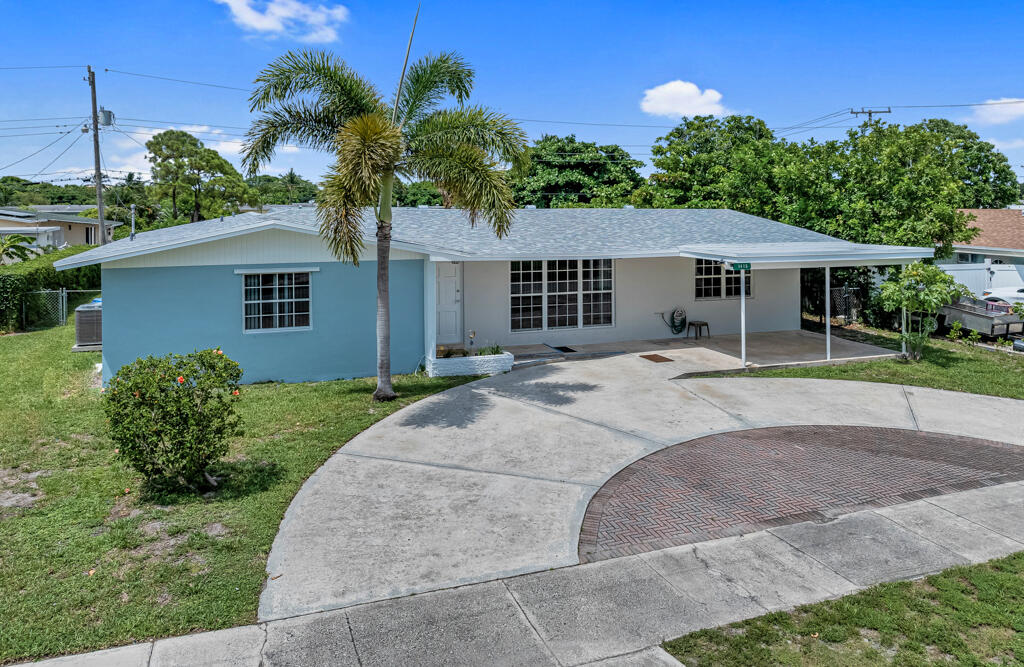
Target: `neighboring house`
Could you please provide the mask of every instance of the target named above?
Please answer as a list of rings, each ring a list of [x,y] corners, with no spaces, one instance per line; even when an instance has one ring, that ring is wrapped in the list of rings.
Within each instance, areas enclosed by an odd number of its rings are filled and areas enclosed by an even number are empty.
[[[742,309],[748,332],[800,329],[800,268],[908,263],[934,254],[932,249],[854,244],[800,228],[728,210],[646,209],[518,209],[508,237],[500,239],[481,221],[472,229],[464,213],[455,209],[395,208],[391,260],[391,357],[395,372],[409,372],[436,355],[437,345],[474,345],[575,344],[666,338],[672,336],[661,315],[681,305],[692,319],[709,321],[713,335],[739,332]],[[314,206],[245,214],[141,233],[56,262],[57,269],[102,264],[104,378],[138,357],[218,346],[241,364],[248,382],[271,380],[298,381],[367,376],[375,374],[376,270],[372,211],[366,213],[365,250],[358,266],[335,260],[320,237]]]
[[[943,268],[978,296],[990,288],[1024,286],[1024,207],[1015,206],[1003,209],[960,209],[974,217],[970,225],[979,229],[979,233],[969,244],[955,244],[953,256],[938,261]]]
[[[70,204],[54,204],[50,205],[31,205],[28,207],[38,212],[51,213],[61,213],[77,215],[85,211],[96,208],[95,204],[76,205]]]
[[[91,245],[99,243],[99,224],[97,219],[82,217],[73,213],[59,213],[31,210],[0,208],[0,228],[18,228],[32,230],[20,232],[32,236],[35,230],[50,227],[58,227],[62,235],[62,241],[52,245],[61,245],[65,243],[72,245]],[[123,223],[106,221],[108,240],[112,239],[113,229]]]

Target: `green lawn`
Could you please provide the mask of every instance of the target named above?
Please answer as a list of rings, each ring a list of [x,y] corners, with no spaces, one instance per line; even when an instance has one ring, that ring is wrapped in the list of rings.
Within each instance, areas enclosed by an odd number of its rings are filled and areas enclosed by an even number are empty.
[[[73,325],[44,331],[0,337],[0,505],[0,662],[94,649],[155,637],[254,622],[268,553],[284,511],[303,481],[342,444],[375,422],[418,399],[464,382],[469,378],[399,377],[395,385],[402,398],[391,404],[372,404],[373,382],[365,380],[286,385],[268,384],[243,387],[240,407],[247,432],[235,441],[216,475],[225,477],[216,495],[140,498],[141,477],[119,463],[107,437],[98,389],[90,386],[99,353],[71,353]]]
[[[800,607],[790,613],[780,612],[710,630],[699,631],[664,644],[665,649],[688,666],[709,665],[834,665],[850,667],[884,664],[911,665],[940,664],[1020,664],[1024,659],[1024,552],[980,565],[954,568],[918,581],[885,584],[839,599]]]
[[[980,348],[933,338],[920,362],[889,360],[850,363],[836,366],[800,367],[755,371],[750,375],[762,377],[819,378],[893,383],[1024,399],[1024,356]],[[833,334],[892,349],[900,349],[896,333],[866,328],[846,329],[833,328]]]

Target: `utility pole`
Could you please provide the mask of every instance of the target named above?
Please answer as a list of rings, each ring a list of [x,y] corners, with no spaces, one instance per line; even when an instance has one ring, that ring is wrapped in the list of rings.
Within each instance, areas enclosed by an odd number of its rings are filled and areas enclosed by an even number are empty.
[[[873,119],[873,115],[876,114],[891,113],[891,107],[887,107],[886,109],[871,109],[863,107],[859,111],[851,108],[850,111],[851,115],[857,116],[863,114],[867,114],[869,124]]]
[[[104,207],[102,189],[102,176],[100,156],[99,133],[98,135],[99,122],[96,97],[95,74],[91,66],[87,66],[88,75],[87,79],[91,92],[92,126],[94,161],[94,180],[97,202],[99,242],[102,246],[107,243],[107,232],[104,217]]]

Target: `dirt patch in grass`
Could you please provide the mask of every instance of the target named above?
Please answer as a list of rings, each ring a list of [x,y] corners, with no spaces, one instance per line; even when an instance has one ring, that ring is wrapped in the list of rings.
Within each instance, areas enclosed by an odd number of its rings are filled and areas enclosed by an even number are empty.
[[[206,525],[204,529],[205,534],[211,537],[221,537],[230,534],[230,530],[222,523],[218,522],[214,522]]]
[[[13,516],[14,512],[4,512],[5,509],[14,510],[30,508],[45,497],[45,493],[41,490],[36,480],[41,477],[49,476],[51,472],[47,470],[24,471],[12,468],[0,469],[0,520],[9,515]]]

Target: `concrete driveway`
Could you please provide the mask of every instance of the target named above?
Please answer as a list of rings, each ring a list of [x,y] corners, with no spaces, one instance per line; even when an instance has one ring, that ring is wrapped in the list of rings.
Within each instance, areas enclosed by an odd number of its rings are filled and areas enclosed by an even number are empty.
[[[853,592],[881,581],[903,579],[1024,550],[1024,483],[1012,481],[1024,474],[1024,402],[892,385],[830,381],[738,378],[671,380],[668,367],[632,355],[531,368],[473,383],[424,400],[384,420],[352,440],[307,481],[288,510],[268,561],[269,576],[255,625],[165,639],[48,661],[46,665],[116,665],[124,667],[443,664],[650,666],[676,664],[657,644],[682,634]]]
[[[268,580],[258,611],[264,621],[579,564],[580,534],[590,501],[609,479],[637,460],[671,445],[721,433],[768,427],[803,425],[861,426],[900,429],[1024,444],[1024,402],[894,385],[817,380],[740,378],[668,380],[666,366],[631,355],[541,366],[483,380],[431,397],[386,419],[353,439],[306,482],[287,512],[268,561]],[[902,492],[924,496],[958,490],[932,480],[900,486]],[[998,482],[958,469],[958,480],[977,486]],[[949,461],[932,462],[939,477],[947,471]],[[888,505],[873,498],[866,505]]]

